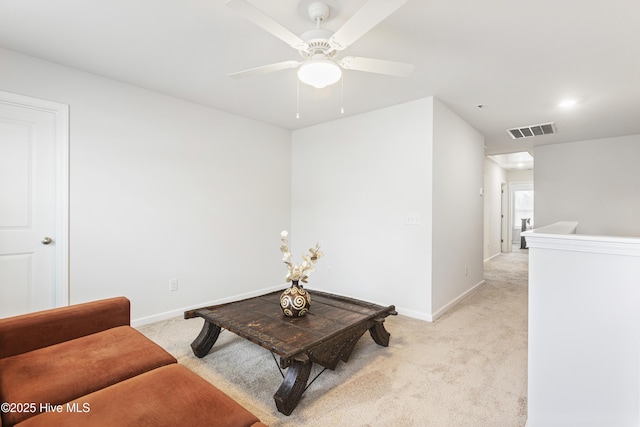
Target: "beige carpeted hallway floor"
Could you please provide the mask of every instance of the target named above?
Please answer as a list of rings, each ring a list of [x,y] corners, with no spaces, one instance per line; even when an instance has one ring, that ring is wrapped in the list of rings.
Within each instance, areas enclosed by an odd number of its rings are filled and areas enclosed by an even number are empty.
[[[501,255],[485,263],[485,284],[435,322],[430,323],[403,316],[389,316],[384,325],[391,334],[390,347],[378,347],[367,333],[360,339],[348,363],[340,363],[335,371],[326,370],[306,391],[294,412],[288,417],[278,412],[273,401],[273,396],[283,379],[269,352],[224,330],[210,354],[200,360],[191,353],[190,344],[202,326],[202,320],[176,318],[140,327],[140,331],[172,353],[180,362],[212,383],[239,402],[269,426],[471,426],[520,427],[526,424],[527,387],[527,251],[517,251]]]

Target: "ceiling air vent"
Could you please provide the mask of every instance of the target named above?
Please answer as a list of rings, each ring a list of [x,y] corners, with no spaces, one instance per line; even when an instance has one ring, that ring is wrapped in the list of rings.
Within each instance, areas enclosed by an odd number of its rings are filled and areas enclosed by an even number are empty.
[[[555,123],[544,123],[546,124],[541,124],[521,127],[517,128],[509,129],[507,131],[512,138],[517,139],[533,137],[543,135],[551,134],[555,134],[556,130]]]

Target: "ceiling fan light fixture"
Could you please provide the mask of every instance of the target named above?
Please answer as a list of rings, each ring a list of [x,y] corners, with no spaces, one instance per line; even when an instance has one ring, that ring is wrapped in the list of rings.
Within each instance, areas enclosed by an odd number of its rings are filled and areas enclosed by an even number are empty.
[[[331,60],[321,59],[311,59],[299,66],[298,73],[298,77],[301,82],[319,89],[332,85],[339,81],[342,75],[342,72],[340,66]]]

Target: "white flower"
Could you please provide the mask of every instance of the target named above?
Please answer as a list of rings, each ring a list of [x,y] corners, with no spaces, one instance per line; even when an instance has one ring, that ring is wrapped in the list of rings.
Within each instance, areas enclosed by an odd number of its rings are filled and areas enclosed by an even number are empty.
[[[281,232],[281,238],[282,244],[280,248],[281,252],[283,252],[283,262],[288,266],[288,272],[286,276],[286,282],[295,281],[302,281],[303,283],[307,283],[308,276],[315,271],[315,264],[320,257],[324,255],[319,250],[319,246],[318,242],[314,248],[309,249],[311,256],[304,254],[302,256],[302,265],[298,264],[293,265],[290,260],[291,256],[288,246],[288,242],[286,238],[288,234],[286,230]]]

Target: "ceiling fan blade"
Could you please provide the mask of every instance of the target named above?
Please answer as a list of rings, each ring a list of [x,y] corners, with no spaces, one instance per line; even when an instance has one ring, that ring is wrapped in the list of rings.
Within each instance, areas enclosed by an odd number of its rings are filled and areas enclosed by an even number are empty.
[[[302,63],[298,61],[291,60],[258,67],[253,68],[242,71],[232,73],[227,76],[237,78],[245,78],[268,73],[297,67]]]
[[[305,50],[308,48],[308,44],[303,40],[267,15],[263,12],[244,0],[227,0],[226,6],[241,14],[247,19],[296,49],[301,50]]]
[[[407,0],[370,0],[357,12],[339,29],[335,33],[328,42],[337,50],[343,50],[353,43],[378,24],[406,3]]]
[[[345,57],[339,61],[340,66],[348,70],[352,70],[375,73],[389,75],[399,77],[406,77],[412,72],[415,67],[413,64],[404,63],[370,58],[357,57],[349,56],[350,57]]]

